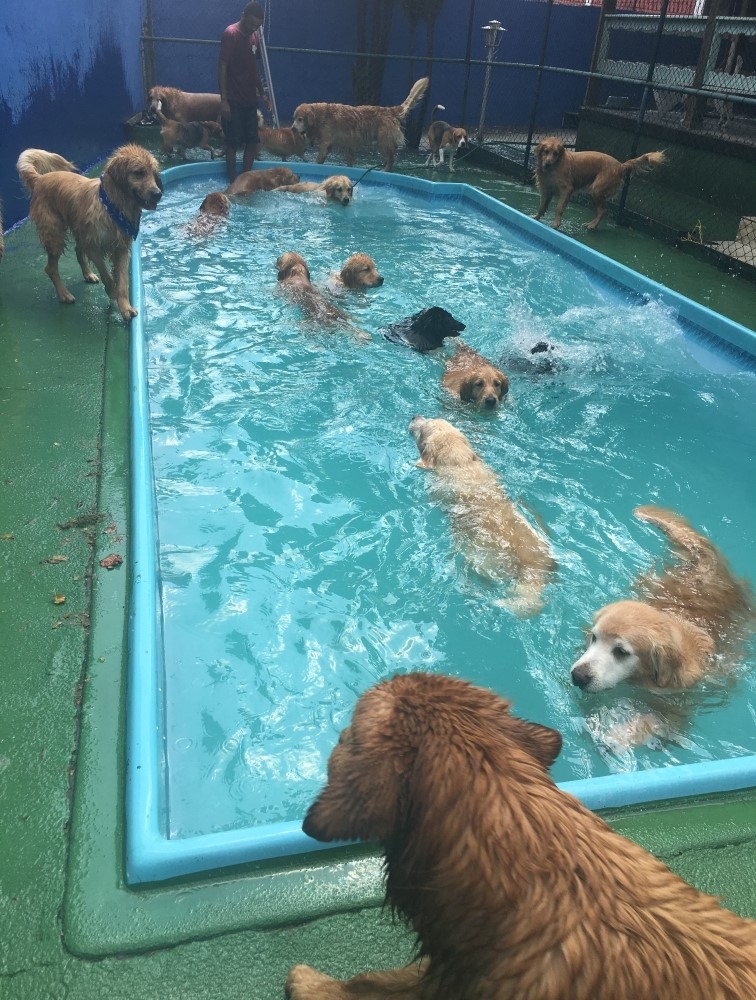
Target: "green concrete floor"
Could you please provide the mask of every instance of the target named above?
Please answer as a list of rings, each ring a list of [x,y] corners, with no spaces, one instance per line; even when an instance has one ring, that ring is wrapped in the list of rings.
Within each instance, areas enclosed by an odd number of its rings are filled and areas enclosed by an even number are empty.
[[[0,572],[3,597],[0,608],[0,994],[3,1000],[102,1000],[281,998],[286,970],[297,961],[308,961],[338,976],[405,961],[412,941],[380,908],[380,865],[369,850],[299,860],[290,866],[258,866],[157,887],[126,889],[122,882],[123,660],[128,574],[127,329],[111,311],[101,287],[84,286],[71,253],[61,268],[79,300],[73,307],[60,306],[42,269],[45,260],[28,223],[9,235],[0,272]],[[720,896],[736,911],[756,917],[756,792],[622,811],[607,817],[620,831],[648,847],[696,886]],[[756,287],[634,232],[609,225],[594,234],[581,233],[577,224],[590,218],[587,208],[569,208],[566,232],[745,325],[756,326]],[[474,183],[523,211],[533,211],[537,198],[532,189],[460,166],[454,179]],[[124,565],[109,572],[98,560],[115,551],[124,556]]]

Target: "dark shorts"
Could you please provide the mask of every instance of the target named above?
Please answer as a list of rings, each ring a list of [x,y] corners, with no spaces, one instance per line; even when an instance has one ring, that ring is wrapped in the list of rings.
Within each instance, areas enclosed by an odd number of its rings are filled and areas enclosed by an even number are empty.
[[[257,107],[239,104],[235,102],[229,102],[230,116],[222,118],[222,126],[225,138],[230,145],[237,148],[242,146],[259,143]]]

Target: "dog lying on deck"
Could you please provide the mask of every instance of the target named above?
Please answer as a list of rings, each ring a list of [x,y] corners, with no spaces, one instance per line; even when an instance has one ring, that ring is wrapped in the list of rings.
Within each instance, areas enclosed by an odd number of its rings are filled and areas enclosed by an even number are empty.
[[[347,166],[353,166],[357,152],[370,151],[376,144],[384,159],[384,170],[392,171],[398,149],[404,145],[404,138],[401,126],[408,113],[422,100],[429,82],[427,77],[417,81],[402,104],[395,106],[354,106],[329,102],[300,104],[294,111],[293,129],[301,134],[305,134],[310,142],[319,146],[316,163],[323,163],[333,147],[342,149]]]
[[[234,181],[226,188],[224,193],[230,197],[243,197],[258,191],[271,191],[283,185],[296,183],[299,178],[291,169],[285,166],[249,170],[238,174]]]
[[[540,141],[535,150],[535,181],[541,197],[539,207],[533,218],[539,220],[544,215],[554,194],[559,195],[552,226],[559,229],[563,213],[573,193],[586,188],[594,201],[596,216],[584,227],[595,231],[607,211],[607,200],[619,189],[626,174],[644,174],[668,161],[663,151],[650,152],[622,163],[608,154],[595,151],[570,152],[557,137],[550,137]]]
[[[157,85],[152,87],[148,93],[148,111],[156,115],[161,113],[167,118],[184,123],[207,120],[220,122],[221,112],[221,98],[219,94],[207,93],[191,93],[176,88]]]
[[[423,353],[440,348],[447,337],[457,337],[465,328],[465,324],[457,320],[445,308],[433,306],[421,310],[417,313],[379,331],[389,341],[406,346]]]
[[[448,511],[453,535],[463,555],[475,572],[495,583],[508,584],[511,596],[495,602],[520,617],[531,617],[543,608],[543,592],[557,566],[546,539],[532,527],[509,497],[495,474],[474,451],[465,435],[446,420],[415,416],[408,427],[421,455],[416,466],[434,472],[433,493]]]
[[[431,165],[436,167],[444,164],[444,149],[449,151],[448,167],[450,172],[454,172],[453,161],[457,150],[466,146],[468,141],[467,131],[460,127],[453,127],[447,122],[435,119],[436,110],[445,110],[444,106],[439,104],[434,107],[431,116],[431,122],[427,131],[427,138],[430,150],[429,154],[425,162],[425,166]],[[438,164],[436,160],[438,155]]]
[[[334,305],[326,300],[312,283],[309,269],[303,257],[296,252],[288,251],[280,255],[276,261],[277,279],[289,300],[303,311],[308,318],[325,327],[346,329],[358,341],[370,340],[369,334],[353,326],[348,316]]]
[[[485,358],[465,344],[458,341],[454,344],[455,351],[446,362],[442,383],[444,389],[464,402],[473,403],[478,409],[491,411],[498,408],[504,395],[509,391],[509,381],[506,375]]]
[[[356,840],[379,841],[384,858],[386,903],[407,923],[416,936],[418,961],[400,969],[366,972],[343,983],[302,964],[293,967],[286,981],[288,1000],[555,1000],[756,1000],[756,924],[723,908],[718,900],[690,886],[646,850],[622,836],[577,799],[558,788],[548,772],[563,746],[558,731],[511,715],[511,704],[491,691],[446,675],[410,672],[376,684],[359,697],[350,722],[329,756],[327,783],[305,815],[303,832],[320,841]]]
[[[141,146],[129,144],[118,148],[107,162],[101,178],[86,178],[77,173],[74,164],[57,154],[38,149],[28,149],[22,152],[17,162],[17,170],[22,183],[31,194],[30,214],[48,258],[45,270],[61,303],[73,303],[76,299],[64,284],[59,272],[59,260],[65,250],[68,231],[73,235],[76,254],[85,282],[96,283],[101,279],[109,298],[115,301],[123,319],[128,322],[138,313],[129,300],[129,262],[132,243],[138,233],[142,210],[155,210],[161,198],[163,189],[158,164],[153,155]],[[91,270],[90,260],[98,270],[100,278]],[[107,259],[112,263],[112,275],[107,265]]]
[[[624,681],[655,689],[689,689],[716,667],[713,655],[722,652],[749,627],[753,628],[754,602],[747,585],[734,577],[726,561],[710,540],[695,531],[686,519],[673,511],[648,505],[635,508],[635,517],[661,528],[675,548],[679,560],[659,576],[648,575],[638,580],[638,588],[646,599],[620,601],[604,606],[595,614],[587,650],[570,669],[573,683],[585,691],[605,691]]]
[[[293,193],[314,193],[322,196],[326,201],[330,201],[340,204],[345,207],[351,203],[354,191],[352,182],[346,175],[333,175],[320,182],[302,182],[280,186],[277,190]]]
[[[187,148],[200,148],[210,152],[211,158],[215,157],[216,151],[210,143],[211,137],[219,140],[223,140],[223,132],[219,123],[214,121],[195,121],[184,123],[167,118],[161,111],[157,111],[157,117],[161,123],[162,153],[169,155],[175,152],[185,158]]]

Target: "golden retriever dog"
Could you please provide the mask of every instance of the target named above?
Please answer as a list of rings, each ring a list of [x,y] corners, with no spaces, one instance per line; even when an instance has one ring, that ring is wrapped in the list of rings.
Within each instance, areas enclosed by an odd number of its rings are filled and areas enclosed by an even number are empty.
[[[307,263],[301,255],[291,250],[280,255],[276,261],[277,279],[290,301],[299,307],[308,318],[325,327],[338,327],[348,330],[356,340],[370,340],[369,334],[353,326],[348,316],[341,310],[326,300],[317,288],[312,284],[310,272]]]
[[[392,171],[397,152],[405,144],[401,126],[408,113],[422,100],[430,79],[426,77],[417,81],[402,104],[388,107],[374,106],[356,106],[334,103],[305,103],[298,106],[294,113],[293,128],[301,134],[305,134],[312,145],[318,144],[317,163],[323,163],[333,147],[340,149],[343,153],[348,166],[352,166],[358,152],[369,151],[375,144],[384,158],[384,171]]]
[[[660,575],[647,574],[637,582],[644,600],[624,600],[604,606],[595,614],[587,650],[571,668],[572,683],[586,691],[599,691],[612,688],[623,681],[654,689],[689,689],[717,667],[715,653],[731,652],[728,648],[753,621],[754,604],[748,585],[734,577],[726,561],[710,540],[695,531],[687,520],[674,511],[649,505],[636,508],[634,516],[661,529],[672,543],[678,559]]]
[[[548,772],[563,746],[559,732],[511,715],[511,703],[490,691],[450,676],[412,672],[380,682],[359,697],[350,722],[329,757],[327,783],[304,817],[303,832],[320,841],[379,841],[384,857],[386,901],[416,935],[418,961],[399,969],[363,973],[344,983],[304,965],[296,965],[286,978],[288,1000],[621,1000],[756,1000],[756,923],[724,909],[718,900],[693,888],[645,849],[620,835],[576,798],[559,789]]]
[[[554,194],[559,196],[552,227],[559,228],[564,210],[574,192],[586,189],[593,199],[597,215],[584,227],[590,230],[596,229],[607,211],[607,201],[620,187],[626,174],[645,174],[668,161],[663,151],[650,152],[621,163],[609,154],[595,151],[570,152],[557,137],[550,137],[542,140],[535,149],[536,168],[535,173],[536,185],[540,193],[540,205],[533,218],[538,220],[544,215]]]
[[[340,271],[331,273],[326,284],[327,289],[334,294],[342,294],[349,290],[360,290],[368,288],[380,287],[384,282],[384,278],[379,272],[373,258],[367,254],[359,252],[350,256],[345,262]]]
[[[148,111],[155,114],[161,113],[167,118],[185,123],[210,120],[220,123],[221,111],[221,98],[219,94],[207,93],[191,93],[176,88],[157,85],[151,88],[148,93]]]
[[[451,126],[448,122],[435,119],[436,110],[445,110],[444,106],[439,104],[434,107],[431,116],[431,122],[427,131],[427,139],[430,151],[424,166],[432,165],[434,167],[444,165],[444,151],[449,150],[448,170],[454,172],[453,161],[457,150],[466,146],[468,142],[468,134],[464,128]]]
[[[301,182],[294,184],[283,185],[277,189],[291,193],[314,193],[322,196],[326,201],[330,201],[340,204],[345,207],[351,203],[353,196],[353,183],[346,175],[333,175],[320,182]]]
[[[200,148],[210,152],[211,158],[215,157],[216,150],[210,143],[211,138],[223,141],[223,132],[219,123],[214,121],[195,121],[184,123],[167,118],[159,111],[157,115],[161,123],[162,152],[168,156],[176,152],[185,158],[187,148]]]
[[[444,389],[464,402],[473,404],[480,410],[492,411],[498,408],[504,395],[509,391],[509,381],[506,375],[480,354],[462,342],[456,341],[454,354],[446,360],[442,383]]]
[[[224,193],[230,197],[243,197],[259,191],[271,191],[284,185],[296,183],[300,178],[289,168],[284,166],[267,168],[255,169],[238,174],[234,181],[226,188]]]
[[[186,234],[197,239],[209,236],[217,232],[221,225],[225,223],[230,214],[230,200],[223,192],[215,191],[206,195],[199,208],[198,215],[188,223],[185,228]]]
[[[124,320],[128,321],[138,313],[129,301],[129,265],[131,245],[138,233],[142,210],[155,210],[162,196],[163,188],[157,160],[142,146],[129,144],[118,148],[108,161],[100,178],[91,179],[74,172],[76,167],[60,155],[37,149],[28,149],[22,152],[17,162],[17,170],[23,185],[31,194],[30,217],[36,226],[40,241],[48,256],[45,271],[51,280],[61,303],[72,303],[76,300],[60,278],[58,262],[66,247],[67,232],[71,232],[74,239],[76,256],[86,282],[96,284],[99,280],[90,267],[90,261],[96,266],[108,296],[115,301]],[[108,258],[112,263],[112,276],[106,264]]]
[[[557,566],[546,539],[533,528],[509,497],[495,474],[474,451],[465,435],[446,420],[415,416],[408,427],[421,455],[416,466],[434,472],[434,493],[449,513],[453,536],[474,570],[493,582],[511,584],[511,597],[495,602],[520,617],[529,617],[541,610],[544,603],[543,592]]]

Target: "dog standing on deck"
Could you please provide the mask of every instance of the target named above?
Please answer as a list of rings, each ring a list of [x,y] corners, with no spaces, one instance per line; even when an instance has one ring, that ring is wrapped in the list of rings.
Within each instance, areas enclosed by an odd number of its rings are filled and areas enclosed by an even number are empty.
[[[431,116],[431,122],[428,128],[427,137],[430,150],[424,166],[432,165],[434,167],[444,164],[444,149],[449,151],[448,167],[450,172],[454,171],[453,162],[457,149],[466,147],[468,140],[467,130],[460,127],[455,128],[445,121],[435,119],[436,110],[445,110],[444,106],[439,104],[434,107]],[[435,161],[438,155],[438,163]]]
[[[307,137],[311,144],[318,144],[317,164],[323,163],[333,147],[342,149],[347,166],[352,166],[357,152],[369,151],[375,144],[385,159],[384,170],[392,171],[397,151],[405,143],[401,125],[408,114],[422,100],[430,79],[426,77],[417,81],[402,104],[388,107],[376,106],[354,106],[329,102],[300,104],[294,111],[293,129]]]
[[[151,88],[148,93],[148,110],[156,115],[162,113],[165,117],[184,123],[209,120],[220,122],[221,110],[221,98],[219,94],[209,93],[197,93],[187,92],[176,88],[157,85]]]
[[[200,148],[210,152],[212,160],[216,151],[210,143],[211,137],[221,141],[223,137],[222,129],[219,123],[214,121],[195,121],[184,123],[168,118],[161,111],[157,111],[157,116],[161,124],[160,132],[163,141],[162,152],[167,155],[171,155],[175,151],[185,159],[187,148]]]
[[[37,149],[28,149],[22,152],[17,162],[17,170],[22,183],[31,194],[30,217],[36,226],[40,241],[48,256],[46,272],[53,283],[60,303],[72,303],[76,300],[63,282],[57,264],[65,249],[68,231],[74,236],[76,256],[86,283],[96,283],[100,280],[91,270],[90,261],[96,266],[108,296],[115,301],[124,320],[129,321],[138,313],[129,301],[129,265],[131,245],[138,233],[142,210],[155,210],[162,196],[163,188],[157,160],[142,146],[129,144],[121,147],[110,157],[100,178],[91,179],[78,174],[74,165],[60,155]],[[105,262],[109,259],[112,263],[112,276]]]
[[[549,137],[541,141],[535,148],[535,181],[540,194],[540,205],[534,217],[537,221],[543,216],[555,194],[559,196],[552,227],[560,228],[563,213],[573,193],[586,189],[594,201],[596,216],[584,227],[590,230],[596,229],[607,211],[607,200],[619,189],[626,174],[644,174],[668,161],[663,151],[650,152],[624,162],[619,161],[606,153],[594,151],[569,151],[557,137]]]
[[[386,902],[414,931],[418,960],[403,968],[366,972],[344,983],[303,964],[293,967],[285,984],[288,1000],[554,1000],[756,1000],[756,924],[723,908],[718,900],[690,886],[646,850],[619,834],[576,798],[559,789],[548,772],[563,746],[559,732],[511,715],[511,704],[491,691],[445,675],[410,672],[379,683],[360,696],[350,721],[328,759],[327,783],[305,815],[303,832],[320,841],[379,841],[384,859]]]

